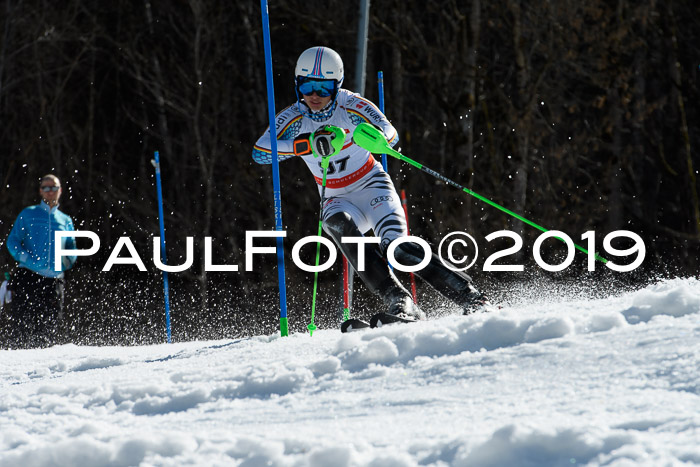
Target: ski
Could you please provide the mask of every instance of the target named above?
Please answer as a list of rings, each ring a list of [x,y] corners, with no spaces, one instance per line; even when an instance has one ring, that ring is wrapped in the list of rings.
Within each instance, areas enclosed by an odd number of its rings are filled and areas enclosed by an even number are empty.
[[[351,318],[345,321],[341,325],[341,331],[342,333],[357,331],[369,328],[375,328],[390,324],[399,323],[413,323],[421,320],[403,315],[394,315],[384,312],[380,312],[371,316],[369,322],[355,318]],[[489,303],[470,313],[463,315],[466,316],[477,313],[483,313],[495,311],[503,307],[499,305],[493,305]]]
[[[370,327],[374,328],[389,324],[398,323],[410,323],[418,321],[417,319],[413,318],[403,315],[393,315],[385,312],[381,312],[374,315],[370,318]]]
[[[366,321],[354,318],[349,318],[341,324],[341,329],[340,327],[342,333],[351,332],[370,327],[370,323],[366,322]]]
[[[398,316],[383,312],[375,314],[371,317],[369,322],[360,319],[352,318],[345,321],[341,324],[341,333],[358,331],[369,328],[376,328],[384,325],[396,323],[411,323],[419,320],[401,315]]]

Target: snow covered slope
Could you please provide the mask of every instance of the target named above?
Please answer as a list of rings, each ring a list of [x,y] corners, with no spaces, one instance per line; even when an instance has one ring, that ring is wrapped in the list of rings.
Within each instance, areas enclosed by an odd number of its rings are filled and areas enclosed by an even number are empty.
[[[0,465],[24,467],[58,465],[105,466],[156,465],[334,466],[355,465],[390,466],[433,465],[505,466],[618,465],[700,465],[700,282],[693,278],[664,281],[635,292],[596,301],[574,300],[505,308],[496,313],[464,317],[452,316],[415,324],[391,326],[345,335],[330,329],[283,338],[267,336],[238,340],[135,347],[79,347],[70,345],[38,350],[0,351]]]

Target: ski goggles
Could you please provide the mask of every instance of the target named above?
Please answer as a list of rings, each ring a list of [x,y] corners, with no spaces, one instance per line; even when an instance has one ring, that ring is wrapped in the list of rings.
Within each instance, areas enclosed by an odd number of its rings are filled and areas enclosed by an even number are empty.
[[[337,91],[337,80],[318,80],[299,78],[297,79],[298,85],[297,87],[300,94],[305,95],[311,95],[315,92],[320,97],[328,97],[335,94]]]
[[[60,186],[44,186],[40,187],[41,191],[46,193],[51,192],[57,192],[60,188]]]

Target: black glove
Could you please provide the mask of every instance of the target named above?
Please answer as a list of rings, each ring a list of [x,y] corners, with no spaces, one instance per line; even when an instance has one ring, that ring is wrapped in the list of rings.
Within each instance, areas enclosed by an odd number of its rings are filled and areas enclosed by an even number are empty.
[[[341,128],[332,126],[324,126],[316,130],[313,134],[309,133],[304,133],[297,136],[294,140],[294,154],[302,156],[312,154],[317,157],[327,157],[339,152],[345,139],[345,134]],[[331,143],[335,141],[335,146]],[[337,137],[341,139],[336,141]]]
[[[335,150],[331,143],[332,140],[336,135],[324,127],[316,130],[313,135],[313,152],[318,156],[324,157],[329,156],[333,154]]]

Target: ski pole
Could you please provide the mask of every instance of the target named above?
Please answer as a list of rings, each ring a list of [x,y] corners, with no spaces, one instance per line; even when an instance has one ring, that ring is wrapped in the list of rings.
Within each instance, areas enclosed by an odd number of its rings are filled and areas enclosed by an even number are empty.
[[[261,6],[266,73],[269,124],[271,140],[273,190],[275,221],[275,230],[280,231],[284,230],[282,220],[281,195],[277,141],[277,134],[275,130],[275,102],[270,37],[268,6],[267,0],[261,0]],[[278,282],[280,306],[280,336],[288,336],[288,324],[284,256],[284,245],[282,237],[276,237],[276,244],[278,275]]]
[[[329,157],[322,157],[321,165],[323,170],[321,197],[319,213],[318,231],[316,236],[321,237],[322,233],[322,226],[323,208],[325,200],[326,182],[327,171],[329,164]],[[310,333],[310,337],[312,337],[313,333],[317,328],[314,322],[315,314],[318,279],[318,269],[314,273],[314,279],[312,301],[311,319],[307,327]],[[316,267],[319,267],[320,257],[320,251],[321,241],[317,242],[316,257]]]
[[[543,232],[548,232],[549,230],[498,204],[459,184],[431,169],[405,156],[391,147],[387,141],[383,133],[378,129],[370,124],[362,122],[358,125],[354,131],[353,136],[354,143],[373,153],[380,153],[384,152],[421,170],[456,188],[457,188],[478,199],[527,224]],[[586,249],[574,243],[575,248],[589,255],[589,253]],[[606,264],[607,260],[596,253],[594,258]],[[565,241],[559,237],[554,237],[563,242]]]
[[[319,214],[318,231],[317,236],[321,238],[322,232],[323,210],[325,199],[327,172],[330,163],[329,158],[341,152],[345,139],[345,134],[344,130],[338,127],[328,125],[323,128],[324,138],[328,138],[328,144],[333,148],[333,152],[326,156],[321,156],[321,166],[323,171],[321,195]],[[311,337],[317,328],[314,322],[317,295],[318,275],[318,270],[316,269],[314,275],[311,318],[310,322],[307,326]],[[318,156],[315,150],[315,141],[317,137],[316,132],[310,136],[310,141],[314,156]],[[321,241],[317,242],[316,259],[316,268],[319,266],[320,258],[320,251]]]

